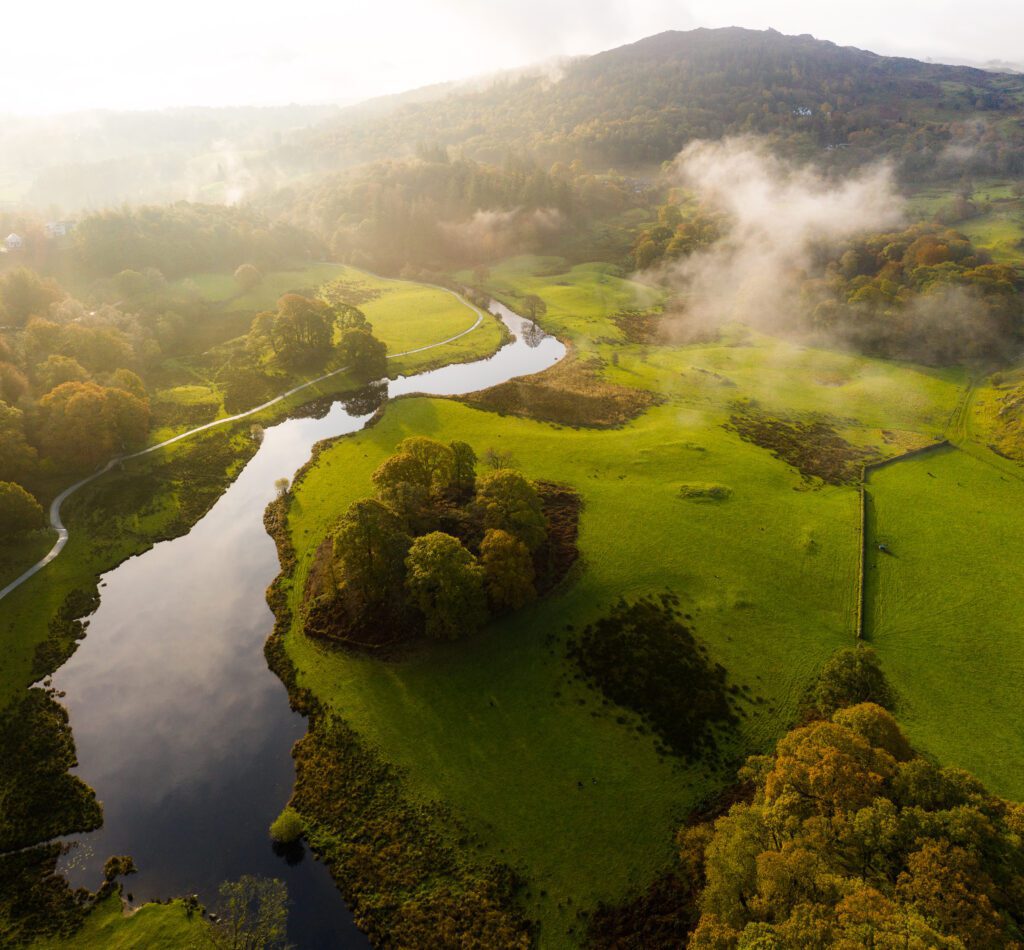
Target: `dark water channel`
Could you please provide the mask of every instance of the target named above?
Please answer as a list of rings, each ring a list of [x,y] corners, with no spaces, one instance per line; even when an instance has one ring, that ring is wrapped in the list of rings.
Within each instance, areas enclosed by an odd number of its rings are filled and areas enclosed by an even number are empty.
[[[80,764],[75,771],[94,788],[103,805],[104,826],[95,833],[79,836],[63,867],[72,884],[95,888],[101,883],[103,861],[112,854],[132,854],[139,871],[125,881],[136,902],[196,892],[207,906],[214,905],[219,882],[249,873],[284,879],[290,895],[289,937],[301,949],[367,947],[324,866],[307,853],[291,862],[274,852],[266,829],[289,798],[294,776],[290,747],[305,731],[304,719],[290,711],[284,686],[267,668],[262,649],[273,622],[263,594],[279,570],[274,546],[262,524],[263,509],[274,496],[274,481],[301,468],[316,441],[362,429],[370,415],[353,415],[338,400],[319,418],[293,418],[267,429],[258,452],[206,516],[189,533],[128,561],[102,577],[101,603],[77,652],[52,678],[69,711]],[[389,382],[388,393],[462,394],[544,369],[563,357],[565,347],[494,301],[490,305],[517,337],[489,359],[444,368]]]

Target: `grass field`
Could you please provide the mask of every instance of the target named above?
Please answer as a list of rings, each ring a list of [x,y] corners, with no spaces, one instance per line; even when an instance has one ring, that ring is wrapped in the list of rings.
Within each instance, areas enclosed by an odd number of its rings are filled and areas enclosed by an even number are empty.
[[[963,375],[809,349],[742,333],[712,345],[661,347],[625,344],[610,316],[620,309],[651,303],[651,291],[599,267],[560,268],[558,260],[518,259],[492,271],[488,288],[508,300],[536,292],[549,304],[545,323],[603,362],[609,380],[664,392],[668,400],[620,430],[574,430],[525,419],[498,417],[447,400],[411,399],[392,404],[378,426],[332,444],[296,488],[290,526],[299,557],[292,602],[296,606],[313,553],[336,516],[353,500],[369,493],[372,469],[409,433],[468,441],[480,453],[492,446],[510,452],[527,475],[570,484],[584,497],[580,542],[584,570],[572,585],[463,643],[433,647],[394,664],[322,649],[293,629],[285,641],[301,679],[389,760],[404,767],[413,795],[449,802],[493,857],[523,869],[529,882],[529,912],[543,921],[543,946],[567,944],[576,911],[648,883],[672,859],[672,829],[688,811],[732,777],[657,756],[652,738],[636,731],[636,721],[577,683],[564,659],[565,625],[580,629],[618,598],[674,589],[713,657],[756,696],[727,751],[735,756],[766,748],[791,723],[804,690],[831,651],[852,641],[858,552],[857,494],[853,488],[810,486],[790,467],[723,428],[734,399],[751,396],[776,412],[834,414],[845,435],[890,453],[902,450],[883,441],[882,428],[922,442],[941,434],[957,402]],[[694,482],[723,484],[733,491],[725,502],[704,505],[679,496],[681,485]]]
[[[998,794],[1024,799],[1024,725],[1020,717],[1020,685],[1024,680],[1024,653],[1021,636],[1024,613],[1024,483],[1012,468],[977,446],[970,452],[954,449],[929,454],[880,469],[871,475],[865,629],[899,695],[899,718],[912,741],[944,762],[966,767]],[[886,543],[893,555],[878,551],[877,542]]]
[[[998,210],[960,223],[956,226],[978,247],[989,251],[993,260],[999,263],[1020,263],[1024,257],[1024,212],[1018,206],[1008,210]]]
[[[62,940],[39,940],[29,946],[31,950],[121,950],[183,950],[193,945],[201,946],[202,928],[206,925],[197,917],[188,919],[183,903],[176,900],[166,904],[145,904],[129,915],[124,915],[120,896],[114,893],[102,900],[87,916],[84,924],[71,938]]]

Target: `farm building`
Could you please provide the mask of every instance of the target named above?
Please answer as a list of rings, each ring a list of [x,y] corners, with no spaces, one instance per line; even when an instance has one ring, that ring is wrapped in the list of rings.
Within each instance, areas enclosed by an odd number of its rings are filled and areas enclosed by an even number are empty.
[[[17,234],[13,232],[5,238],[5,244],[8,250],[21,250],[24,246],[24,240]]]

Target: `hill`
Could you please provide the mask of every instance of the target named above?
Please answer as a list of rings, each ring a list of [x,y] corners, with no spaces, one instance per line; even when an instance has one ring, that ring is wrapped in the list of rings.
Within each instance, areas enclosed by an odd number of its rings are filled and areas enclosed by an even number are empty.
[[[510,150],[527,150],[548,161],[582,159],[595,167],[639,165],[671,159],[687,141],[748,131],[775,136],[783,147],[804,157],[831,152],[830,160],[850,165],[898,150],[904,170],[912,176],[941,170],[944,151],[953,141],[971,140],[970,171],[1001,173],[1019,170],[1020,158],[1014,152],[1022,134],[1015,123],[1002,122],[1017,110],[1024,95],[1024,77],[884,56],[815,39],[766,31],[731,28],[667,32],[567,64],[560,78],[538,75],[496,80],[488,89],[455,92],[435,100],[403,103],[385,115],[349,110],[308,132],[307,143],[325,168],[411,153],[418,142],[458,147],[465,156],[494,162]],[[960,126],[969,118],[976,122],[970,131]]]

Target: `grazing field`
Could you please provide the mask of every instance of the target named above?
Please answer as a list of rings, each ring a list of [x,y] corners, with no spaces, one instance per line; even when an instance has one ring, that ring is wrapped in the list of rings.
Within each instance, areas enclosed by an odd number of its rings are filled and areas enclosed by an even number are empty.
[[[1024,727],[1020,715],[1020,694],[1024,673],[1021,619],[1024,615],[1024,486],[1018,470],[975,445],[970,453],[952,448],[884,467],[870,476],[865,634],[883,660],[884,668],[899,695],[898,715],[911,741],[944,762],[967,768],[997,794],[1024,799]],[[886,545],[892,553],[879,551],[878,542]]]
[[[544,945],[571,943],[576,912],[645,885],[671,861],[671,829],[692,809],[720,790],[732,775],[707,763],[688,766],[657,754],[653,737],[637,729],[637,720],[578,682],[565,658],[565,640],[608,608],[614,599],[673,590],[732,687],[750,687],[739,727],[721,749],[727,761],[766,748],[792,723],[805,690],[826,657],[853,639],[859,550],[858,498],[854,487],[822,485],[726,428],[737,400],[755,398],[766,411],[831,420],[851,445],[868,446],[882,456],[940,437],[958,401],[963,375],[801,347],[738,330],[713,343],[685,347],[626,344],[611,317],[620,309],[650,304],[649,290],[600,267],[560,268],[558,260],[518,259],[492,271],[487,288],[515,305],[524,294],[537,293],[549,305],[543,325],[570,338],[609,381],[664,393],[665,401],[617,430],[574,428],[492,414],[449,400],[418,398],[394,402],[376,427],[331,443],[295,487],[289,525],[299,558],[290,600],[297,610],[313,555],[337,515],[371,490],[370,473],[409,434],[468,441],[481,456],[490,447],[508,453],[528,476],[568,484],[583,496],[580,572],[568,585],[467,641],[427,647],[397,661],[383,662],[322,647],[293,627],[285,643],[305,685],[390,761],[403,767],[412,796],[449,803],[489,856],[519,868],[526,876],[528,912],[542,921]],[[686,490],[695,484],[721,488],[712,504]]]

